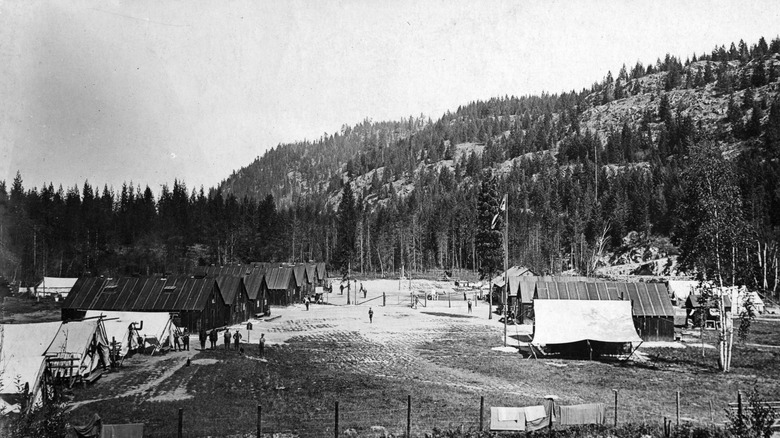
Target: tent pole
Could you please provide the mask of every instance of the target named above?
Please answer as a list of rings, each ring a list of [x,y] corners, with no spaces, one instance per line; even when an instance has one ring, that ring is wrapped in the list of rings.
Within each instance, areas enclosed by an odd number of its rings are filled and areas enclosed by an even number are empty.
[[[637,347],[632,350],[628,357],[625,358],[624,361],[627,361],[642,344],[645,341],[641,341]]]

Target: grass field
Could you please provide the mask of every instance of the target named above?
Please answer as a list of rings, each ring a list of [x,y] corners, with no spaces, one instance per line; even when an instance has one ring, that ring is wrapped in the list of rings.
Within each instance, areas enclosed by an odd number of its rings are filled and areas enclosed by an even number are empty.
[[[731,373],[726,376],[717,370],[714,330],[705,331],[704,358],[695,330],[686,331],[683,344],[676,343],[674,348],[640,348],[641,356],[628,362],[548,359],[532,359],[491,349],[503,345],[502,327],[495,318],[487,321],[487,307],[480,303],[469,316],[464,303],[428,302],[428,307],[416,309],[401,306],[375,307],[374,324],[368,323],[367,306],[340,306],[338,294],[333,294],[331,306],[313,306],[309,313],[298,307],[274,310],[281,318],[272,322],[256,322],[251,340],[263,332],[270,342],[264,358],[258,357],[255,344],[247,345],[246,355],[233,351],[174,352],[160,358],[136,357],[128,360],[121,371],[107,375],[91,387],[74,389],[72,420],[77,424],[96,411],[109,423],[145,422],[147,436],[176,436],[178,409],[183,409],[184,436],[252,436],[256,429],[257,405],[261,405],[264,432],[287,432],[301,436],[333,436],[335,403],[339,402],[339,430],[353,429],[357,436],[379,436],[381,429],[398,435],[406,430],[407,396],[411,396],[412,435],[420,436],[434,429],[478,428],[480,396],[485,398],[487,427],[489,406],[519,406],[539,404],[545,395],[558,395],[562,404],[602,402],[608,406],[607,415],[611,422],[615,388],[619,395],[619,421],[660,424],[664,416],[674,418],[676,390],[681,392],[681,417],[703,424],[724,423],[726,403],[735,401],[737,390],[749,390],[755,384],[763,394],[780,394],[780,348],[770,347],[780,342],[780,321],[757,321],[748,343],[770,346],[736,345]],[[184,366],[189,355],[193,365]],[[511,328],[510,334],[524,328]]]

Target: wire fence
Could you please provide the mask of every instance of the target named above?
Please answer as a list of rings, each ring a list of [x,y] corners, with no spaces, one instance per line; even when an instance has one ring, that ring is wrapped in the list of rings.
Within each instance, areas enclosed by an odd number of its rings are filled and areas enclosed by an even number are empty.
[[[486,431],[490,429],[490,408],[483,397],[476,399],[473,406],[461,407],[456,410],[429,405],[423,400],[415,402],[410,395],[406,400],[396,402],[383,409],[364,409],[355,401],[340,405],[338,401],[332,406],[322,406],[314,410],[300,412],[263,410],[262,405],[247,406],[230,415],[216,415],[184,409],[172,412],[168,420],[153,420],[145,422],[144,437],[173,437],[229,436],[252,437],[260,436],[275,437],[293,436],[312,437],[336,437],[357,436],[384,437],[388,436],[403,437],[425,436],[435,429],[446,431]],[[604,424],[610,426],[625,422],[650,424],[655,423],[678,427],[687,423],[700,427],[723,427],[722,417],[717,423],[714,413],[717,409],[721,413],[728,408],[728,403],[720,401],[682,398],[679,392],[670,396],[670,404],[661,411],[657,409],[648,409],[638,418],[635,412],[622,411],[617,393],[614,400],[604,401]],[[684,414],[690,409],[700,409],[702,403],[709,406],[710,418],[692,418]]]

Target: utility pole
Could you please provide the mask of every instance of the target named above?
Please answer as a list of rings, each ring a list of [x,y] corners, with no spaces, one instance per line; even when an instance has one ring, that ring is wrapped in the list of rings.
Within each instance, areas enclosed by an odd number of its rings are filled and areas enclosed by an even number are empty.
[[[508,296],[508,195],[505,195],[503,205],[505,214],[504,235],[504,273],[504,290],[503,299],[504,307],[503,305],[504,323],[504,347],[506,347],[507,331],[507,318]]]

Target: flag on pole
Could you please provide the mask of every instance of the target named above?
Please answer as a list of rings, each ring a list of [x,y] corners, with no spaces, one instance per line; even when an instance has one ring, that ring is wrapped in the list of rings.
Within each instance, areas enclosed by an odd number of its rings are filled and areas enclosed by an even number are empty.
[[[491,229],[495,229],[499,219],[500,213],[506,211],[507,199],[507,195],[505,194],[499,207],[499,213],[495,214],[493,218],[491,224]]]

